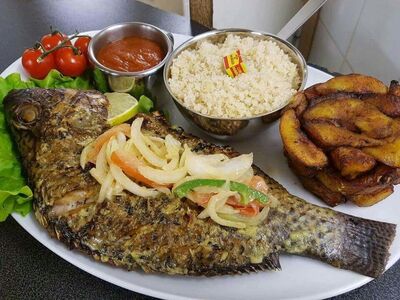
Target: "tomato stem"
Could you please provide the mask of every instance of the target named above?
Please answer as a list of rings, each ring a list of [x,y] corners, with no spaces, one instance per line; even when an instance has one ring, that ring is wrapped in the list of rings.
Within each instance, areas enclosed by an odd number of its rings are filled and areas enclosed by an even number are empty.
[[[39,49],[43,51],[45,51],[45,49],[43,45],[40,41],[36,41],[33,48],[35,49]]]
[[[63,36],[63,33],[56,28],[54,28],[51,24],[50,27],[50,32],[52,36],[57,35],[57,34],[61,36]]]
[[[39,59],[43,59],[48,55],[62,48],[71,48],[74,52],[75,56],[76,55],[80,54],[79,49],[71,45],[66,44],[75,38],[87,36],[85,35],[79,35],[79,33],[77,32],[70,37],[62,41],[60,44],[53,48],[49,50],[45,50],[45,49],[42,44],[38,42],[43,52],[39,58]]]
[[[73,51],[75,55],[81,54],[80,53],[79,49],[71,45],[65,45],[61,48],[71,48]]]

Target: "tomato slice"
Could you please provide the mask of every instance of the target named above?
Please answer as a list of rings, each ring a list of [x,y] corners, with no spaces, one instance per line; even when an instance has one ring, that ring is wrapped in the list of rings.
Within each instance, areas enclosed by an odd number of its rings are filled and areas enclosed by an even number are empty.
[[[267,194],[268,191],[268,187],[264,179],[260,176],[254,175],[250,181],[249,186],[265,194]]]
[[[256,204],[258,203],[254,201],[252,201],[247,206],[242,208],[238,208],[240,214],[251,217],[254,216],[258,215],[260,211],[260,206]]]
[[[240,214],[242,215],[251,217],[259,214],[260,210],[263,206],[257,201],[253,201],[248,204],[249,205],[244,205],[238,202],[235,196],[230,196],[226,202],[226,204],[230,206],[239,211]],[[214,194],[210,193],[198,193],[192,192],[192,198],[195,203],[203,207],[206,207],[210,199]]]
[[[111,128],[103,133],[98,137],[97,138],[94,143],[93,148],[88,154],[88,160],[93,163],[95,163],[97,156],[101,149],[104,143],[108,142],[109,141],[111,137],[115,136],[120,132],[124,133],[126,136],[130,136],[130,125],[126,123],[124,123],[117,126],[115,126]]]
[[[207,207],[206,206],[210,199],[213,195],[214,194],[207,193],[191,192],[192,194],[192,198],[195,203],[203,207]]]
[[[245,216],[252,217],[257,215],[260,213],[260,209],[266,206],[255,200],[251,201],[248,205],[244,205],[239,202],[236,197],[232,196],[227,199],[226,204],[230,206],[239,211],[240,214]],[[191,192],[193,201],[197,204],[205,208],[210,199],[214,194],[212,193],[207,193]],[[268,187],[263,178],[259,176],[253,176],[250,182],[249,186],[263,193],[267,193]]]
[[[145,177],[139,172],[138,168],[142,163],[133,155],[121,149],[118,149],[112,153],[111,158],[112,162],[122,169],[123,172],[128,176],[148,186],[153,187],[161,187],[162,185],[156,183]]]

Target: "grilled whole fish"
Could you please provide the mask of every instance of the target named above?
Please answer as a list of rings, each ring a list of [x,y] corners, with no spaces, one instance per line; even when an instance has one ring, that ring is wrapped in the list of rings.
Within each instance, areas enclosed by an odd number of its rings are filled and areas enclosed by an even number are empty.
[[[197,218],[201,209],[188,200],[165,195],[150,199],[139,197],[126,192],[111,201],[96,203],[100,187],[87,171],[80,168],[80,154],[83,147],[107,129],[106,123],[108,102],[102,94],[92,91],[27,89],[11,92],[4,101],[7,119],[20,152],[24,169],[34,193],[34,212],[37,219],[52,235],[72,248],[80,249],[98,260],[129,269],[140,268],[147,272],[162,272],[170,274],[207,275],[246,273],[261,270],[280,270],[279,253],[288,253],[313,257],[337,267],[354,271],[372,277],[377,277],[384,271],[389,255],[389,249],[395,234],[395,225],[363,219],[313,205],[289,193],[278,183],[254,166],[255,174],[263,177],[268,185],[270,194],[279,200],[279,204],[272,208],[264,223],[256,227],[238,229],[220,226],[212,221]],[[231,157],[239,155],[233,149],[214,145],[184,132],[181,128],[170,128],[159,113],[151,115],[141,115],[144,119],[142,129],[160,137],[170,134],[199,153],[223,153]]]

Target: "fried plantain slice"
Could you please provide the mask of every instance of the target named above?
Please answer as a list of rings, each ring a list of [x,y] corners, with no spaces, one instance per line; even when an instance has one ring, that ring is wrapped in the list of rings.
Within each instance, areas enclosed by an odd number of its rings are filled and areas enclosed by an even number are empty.
[[[308,134],[312,141],[313,141],[318,145],[324,148],[329,148],[343,146],[359,147],[378,146],[383,145],[386,141],[368,137],[368,135],[355,133],[346,129],[327,122],[315,121],[309,121],[304,123],[304,128]]]
[[[391,195],[393,192],[393,185],[385,185],[383,186],[378,186],[376,190],[369,193],[364,193],[348,196],[347,199],[358,205],[356,206],[365,207],[371,206],[377,203]]]
[[[381,162],[389,166],[393,167],[400,168],[400,137],[399,137],[394,140],[395,141],[380,146],[372,147],[368,147],[362,148],[362,151],[368,154],[376,159],[376,160]]]
[[[365,102],[370,104],[374,106],[380,111],[386,115],[391,117],[394,118],[400,117],[400,96],[398,96],[390,94],[385,94],[387,95],[373,95],[363,99]]]
[[[372,169],[377,164],[374,158],[360,150],[352,147],[339,147],[334,149],[330,154],[333,165],[339,170],[341,175],[347,179],[351,180],[355,178],[361,174],[366,172]]]
[[[345,92],[361,94],[366,94],[370,93],[383,94],[387,93],[387,87],[382,82],[375,78],[369,76],[357,74],[350,74],[348,75],[338,76],[331,79],[324,83],[315,86],[315,91],[321,95],[340,92]]]
[[[320,103],[325,101],[332,100],[337,100],[354,99],[359,99],[360,97],[360,95],[353,93],[332,93],[334,94],[325,95],[321,96],[308,100],[308,108],[311,108]]]
[[[313,144],[302,131],[300,127],[300,123],[296,116],[295,111],[291,109],[284,112],[280,120],[280,132],[284,147],[287,152],[289,157],[293,160],[298,162],[308,167],[321,168],[327,165],[328,160],[324,152]]]
[[[394,80],[392,80],[390,84],[389,90],[389,94],[394,95],[400,97],[400,85],[398,81]]]
[[[326,169],[322,171],[319,171],[316,177],[322,184],[330,190],[334,192],[338,192],[346,196],[363,193],[367,193],[373,191],[376,186],[381,185],[390,185],[396,183],[399,177],[397,169],[389,167],[385,165],[379,165],[370,172],[357,178],[353,180],[347,180],[340,176],[341,175],[332,169]]]
[[[393,134],[393,119],[392,119],[381,112],[374,106],[359,99],[349,98],[341,98],[340,100],[336,99],[330,99],[317,104],[305,111],[302,118],[307,121],[316,120],[331,120],[340,125],[345,127],[349,130],[356,131],[361,131],[370,137],[380,139],[385,138]]]
[[[323,83],[319,83],[312,86],[311,86],[303,91],[304,94],[308,100],[309,100],[320,97],[321,96],[317,90],[316,91],[316,87],[317,87]]]
[[[308,105],[308,102],[306,97],[304,93],[302,92],[298,92],[291,98],[291,102],[288,105],[283,111],[284,113],[286,110],[293,109],[295,112],[297,117],[300,117],[306,109]]]
[[[328,205],[332,207],[336,206],[345,202],[346,198],[340,193],[336,192],[334,192],[328,189],[320,182],[314,178],[311,178],[298,175],[299,180],[306,189],[320,198]]]
[[[349,200],[360,206],[368,206],[376,203],[393,193],[393,184],[400,184],[400,84],[396,81],[392,81],[389,88],[382,82],[372,77],[358,74],[351,74],[333,78],[324,83],[318,83],[293,96],[292,101],[284,111],[292,111],[282,117],[280,129],[289,166],[294,173],[299,177],[304,187],[319,197],[329,205],[334,206]],[[329,161],[322,167],[317,168],[312,158],[312,151],[305,152],[304,149],[318,150],[325,154],[329,152]],[[292,122],[285,128],[284,123]],[[282,137],[286,133],[286,142]],[[306,147],[311,144],[311,149]]]
[[[291,170],[296,174],[300,176],[309,177],[313,177],[317,174],[318,170],[317,169],[308,167],[297,161],[290,159],[290,158],[287,153],[287,151],[284,151],[288,159],[288,165]]]

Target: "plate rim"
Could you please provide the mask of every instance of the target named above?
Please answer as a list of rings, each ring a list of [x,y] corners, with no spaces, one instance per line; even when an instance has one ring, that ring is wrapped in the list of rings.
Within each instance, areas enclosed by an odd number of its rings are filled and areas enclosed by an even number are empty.
[[[51,243],[48,243],[47,239],[52,239],[48,234],[48,232],[36,222],[37,228],[45,234],[43,237],[24,225],[24,219],[31,217],[36,220],[32,211],[30,214],[24,217],[16,213],[12,213],[12,216],[20,226],[42,245],[64,260],[78,268],[100,279],[125,289],[145,295],[164,299],[195,300],[203,298],[189,297],[140,286],[131,281],[129,288],[123,280],[107,274],[95,269],[91,266],[81,262],[73,256],[80,255],[86,255],[81,252],[73,251],[67,248],[65,244],[61,243],[57,240],[55,240],[56,242],[64,247],[67,252],[60,251],[54,247]],[[300,300],[323,299],[343,294],[356,289],[370,282],[375,279],[361,275],[358,280],[356,280],[351,284],[331,290],[306,296],[291,298],[285,298],[286,300],[293,299]],[[6,76],[13,68],[20,63],[21,57],[19,57],[0,73],[0,76]],[[400,258],[400,250],[395,257],[392,252],[387,266],[386,271],[396,263]],[[314,72],[316,72],[333,77],[332,75],[312,66],[308,65],[306,66]],[[100,31],[98,30],[93,30],[84,32],[82,34],[94,34]],[[173,35],[178,35],[188,39],[193,36],[173,33]],[[71,258],[66,254],[71,254]],[[96,264],[101,262],[96,262]]]

